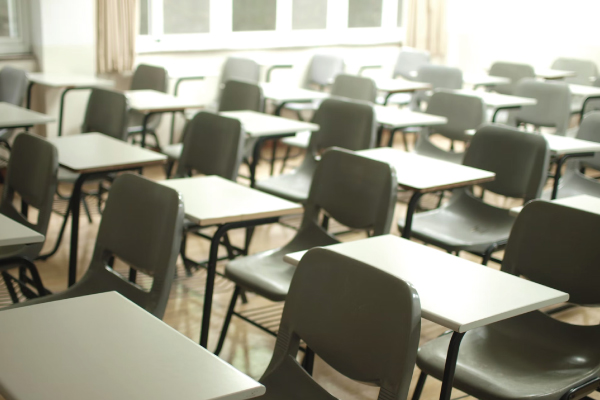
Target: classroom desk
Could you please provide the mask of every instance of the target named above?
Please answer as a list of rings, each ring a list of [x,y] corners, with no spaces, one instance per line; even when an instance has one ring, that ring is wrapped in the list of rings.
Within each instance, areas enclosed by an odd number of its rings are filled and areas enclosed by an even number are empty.
[[[416,289],[420,297],[422,316],[426,319],[453,330],[453,336],[449,346],[440,396],[440,400],[450,400],[455,369],[461,340],[465,333],[471,330],[548,306],[567,301],[570,295],[512,275],[498,271],[420,244],[391,235],[385,235],[356,241],[328,246],[326,248],[366,263],[411,283]],[[304,252],[297,252],[285,256],[285,261],[297,266]]]
[[[244,400],[263,395],[265,387],[209,352],[115,291],[0,311],[0,397],[4,396],[8,400],[37,400],[48,399],[77,400],[81,399],[94,400],[118,399],[145,400],[173,399],[186,400]]]
[[[44,124],[55,121],[53,117],[24,108],[5,102],[0,102],[0,129],[30,128],[38,124]]]
[[[392,147],[394,135],[397,131],[401,131],[406,128],[419,127],[427,127],[444,125],[448,122],[446,117],[408,110],[409,109],[399,109],[395,107],[390,107],[375,105],[374,108],[376,114],[377,122],[381,125],[379,133],[384,127],[390,129],[390,136],[388,144],[388,147]]]
[[[74,90],[87,90],[100,87],[110,88],[114,86],[114,82],[110,80],[98,78],[92,75],[88,75],[64,73],[28,73],[29,84],[27,90],[27,95],[26,106],[29,110],[31,106],[31,95],[32,89],[35,84],[54,88],[63,88],[60,99],[57,133],[59,137],[62,135],[62,129],[65,97],[68,92]]]
[[[277,197],[236,183],[216,176],[198,177],[166,180],[159,182],[180,192],[183,198],[186,217],[201,227],[219,225],[212,238],[207,269],[207,274],[200,341],[200,345],[206,348],[208,341],[214,284],[219,245],[224,235],[231,229],[244,228],[249,228],[277,222],[281,216],[302,213],[304,208],[300,205]]]
[[[57,147],[60,166],[79,174],[79,176],[74,184],[68,210],[71,214],[71,236],[68,281],[69,286],[73,285],[76,280],[78,252],[78,235],[80,206],[82,186],[87,179],[100,178],[111,172],[118,172],[139,169],[148,166],[164,164],[167,160],[165,155],[141,148],[99,133],[88,133],[76,135],[53,138],[48,140]]]
[[[25,226],[2,214],[0,214],[0,247],[7,246],[25,245],[30,244],[39,243],[44,241],[44,235],[41,234]]]
[[[395,94],[400,93],[412,93],[421,90],[430,90],[434,87],[429,83],[407,80],[397,78],[399,79],[376,79],[375,82],[378,90],[382,91],[387,93],[384,101],[383,105],[387,105],[390,97]]]
[[[311,102],[315,100],[322,100],[330,97],[329,93],[315,91],[292,86],[288,86],[270,83],[261,83],[260,85],[263,91],[264,98],[272,101],[277,105],[274,114],[278,116],[281,114],[281,111],[287,103],[302,102]]]
[[[569,77],[573,77],[577,75],[574,71],[559,70],[546,68],[536,68],[535,71],[536,77],[541,78],[547,80],[556,80],[563,79]]]
[[[491,121],[494,122],[499,111],[509,109],[517,109],[526,106],[537,105],[537,99],[502,94],[491,92],[468,90],[463,89],[461,90],[452,90],[452,92],[462,94],[480,97],[486,106],[495,110],[493,115]]]
[[[470,85],[475,89],[480,86],[483,87],[488,88],[500,85],[510,84],[511,82],[510,78],[489,75],[483,72],[467,72],[463,74],[463,82]]]
[[[551,200],[551,202],[559,204],[564,206],[578,209],[592,213],[599,214],[600,216],[600,198],[584,194],[580,195],[558,199]],[[521,212],[524,206],[520,206],[511,208],[509,212],[511,215],[516,216]],[[537,201],[545,201],[543,200],[534,200]]]
[[[391,148],[376,148],[355,152],[360,155],[389,164],[395,168],[399,187],[413,191],[406,210],[405,226],[401,236],[408,239],[411,235],[412,219],[420,198],[424,193],[436,192],[474,185],[491,181],[495,179],[495,173],[432,158]]]
[[[195,101],[181,98],[165,93],[153,90],[129,90],[124,92],[129,103],[130,108],[144,114],[142,125],[142,133],[141,146],[145,147],[147,127],[148,120],[152,115],[164,113],[172,113],[173,115],[178,112],[183,112],[187,109],[194,108],[201,108],[204,106]],[[173,132],[171,132],[170,144],[173,142]]]

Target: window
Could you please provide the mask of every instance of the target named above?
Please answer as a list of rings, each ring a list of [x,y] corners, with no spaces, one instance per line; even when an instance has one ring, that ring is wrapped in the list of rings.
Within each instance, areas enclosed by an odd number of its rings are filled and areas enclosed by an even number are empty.
[[[351,44],[397,43],[403,39],[404,31],[401,24],[403,0],[139,0],[139,26],[137,48],[139,53],[150,52],[228,49],[244,49]]]
[[[29,38],[29,34],[26,15],[28,11],[26,7],[27,2],[16,0],[0,0],[0,54],[12,54],[27,53],[30,51]]]
[[[403,9],[403,0],[398,0],[397,13],[397,27],[401,27],[404,25],[403,16],[404,16]]]

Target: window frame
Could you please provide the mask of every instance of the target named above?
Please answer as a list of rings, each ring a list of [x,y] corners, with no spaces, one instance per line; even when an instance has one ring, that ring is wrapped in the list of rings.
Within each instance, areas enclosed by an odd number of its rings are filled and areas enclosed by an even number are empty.
[[[163,34],[163,0],[148,0],[149,10],[148,35],[137,35],[136,44],[136,52],[141,54],[146,53],[194,51],[266,49],[303,47],[314,47],[340,45],[370,45],[396,43],[403,41],[405,36],[404,22],[401,27],[397,27],[398,0],[383,0],[382,13],[382,26],[374,28],[348,28],[348,0],[328,0],[326,29],[306,29],[292,30],[292,0],[277,0],[276,19],[276,29],[272,31],[254,31],[232,32],[232,0],[210,0],[210,33],[176,34]],[[403,0],[402,4],[404,8],[407,2]]]
[[[27,54],[31,53],[30,28],[30,15],[27,1],[13,0],[9,0],[9,7],[14,7],[13,13],[16,13],[15,19],[17,20],[19,33],[16,37],[0,37],[0,55],[12,55]],[[10,30],[14,29],[12,26]]]

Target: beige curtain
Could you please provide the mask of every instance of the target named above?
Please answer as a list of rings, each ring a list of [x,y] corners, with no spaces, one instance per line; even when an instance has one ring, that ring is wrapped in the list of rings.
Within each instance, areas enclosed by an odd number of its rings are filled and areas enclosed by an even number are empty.
[[[97,0],[97,28],[98,32],[97,43],[97,65],[98,73],[108,73],[128,71],[132,70],[134,61],[135,51],[136,23],[136,0]]]
[[[446,0],[409,0],[408,10],[407,33],[407,38],[406,42],[407,46],[429,51],[433,59],[443,62],[446,55],[447,46],[446,35]]]

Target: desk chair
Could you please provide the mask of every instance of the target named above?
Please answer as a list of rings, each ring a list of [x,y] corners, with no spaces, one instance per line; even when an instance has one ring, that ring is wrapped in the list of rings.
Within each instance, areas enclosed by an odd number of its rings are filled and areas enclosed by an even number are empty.
[[[254,292],[272,301],[280,302],[285,300],[296,268],[283,261],[284,255],[293,252],[338,243],[339,240],[327,232],[319,223],[319,215],[324,212],[344,225],[356,229],[372,229],[375,236],[389,233],[396,201],[397,183],[394,169],[388,164],[366,158],[345,150],[334,148],[326,151],[316,168],[305,207],[302,223],[295,237],[287,244],[281,248],[235,259],[227,264],[224,275],[236,284],[215,355],[219,353],[224,342],[232,315],[245,317],[234,311],[236,303],[242,289]],[[270,329],[262,328],[268,332],[274,334]]]
[[[562,82],[539,81],[532,79],[523,79],[517,83],[514,93],[516,96],[533,98],[537,100],[537,105],[525,106],[516,111],[510,112],[509,124],[517,126],[524,124],[532,124],[536,130],[542,127],[551,127],[556,129],[555,135],[566,136],[569,124],[571,104],[571,94],[568,85]]]
[[[366,103],[330,98],[323,101],[314,116],[312,122],[320,126],[319,131],[312,133],[307,153],[300,167],[288,174],[284,174],[257,181],[255,187],[260,190],[296,202],[304,203],[308,197],[313,175],[318,164],[317,157],[319,152],[329,147],[335,146],[351,150],[358,150],[372,148],[375,142],[375,128],[376,118],[372,105]]]
[[[99,132],[120,140],[125,140],[128,133],[127,123],[130,115],[126,96],[122,93],[98,88],[94,88],[91,92],[86,109],[84,120],[81,129],[81,133]],[[74,184],[80,175],[65,168],[59,167],[58,174],[58,183]],[[59,234],[54,248],[48,253],[40,256],[41,259],[46,259],[55,254],[61,242],[64,232],[69,214],[69,208],[67,208]],[[97,199],[98,212],[101,213],[102,194],[107,191],[102,185],[102,180],[96,180],[98,183],[98,191],[95,193],[84,193],[87,195],[94,195]],[[92,223],[90,211],[84,196],[82,199],[82,204],[89,220]],[[57,189],[57,195],[63,200],[69,200],[71,196],[61,194]]]
[[[130,87],[130,90],[155,90],[160,92],[167,93],[168,87],[168,74],[165,68],[157,66],[142,64],[137,66],[133,75]],[[130,110],[128,124],[128,138],[133,136],[141,134],[144,115],[136,110]],[[147,124],[146,132],[154,137],[157,148],[159,143],[158,139],[156,135],[156,130],[160,123],[162,114],[151,115]]]
[[[9,66],[4,66],[0,72],[0,102],[6,102],[17,106],[21,106],[23,102],[28,84],[28,80],[26,72],[23,70],[14,68]],[[10,146],[9,141],[14,133],[14,129],[0,129],[0,145],[4,146],[6,149],[10,150]]]
[[[307,399],[324,400],[334,398],[316,382],[310,376],[297,362],[296,358],[301,340],[327,363],[339,372],[351,379],[380,387],[378,398],[403,400],[407,397],[415,361],[420,331],[420,301],[417,292],[409,283],[368,265],[326,249],[313,249],[306,253],[298,266],[290,287],[273,356],[267,369],[259,381],[266,387],[266,394],[260,399]]]
[[[332,83],[338,74],[344,73],[345,65],[343,58],[334,55],[316,54],[312,58],[307,68],[304,73],[302,84],[302,88],[314,90],[322,91]],[[313,111],[318,107],[318,103],[310,102],[294,102],[292,103],[286,103],[284,108],[289,109],[295,112],[300,120],[304,120],[302,115],[302,111]]]
[[[483,189],[504,196],[521,198],[526,202],[540,197],[543,186],[546,180],[549,160],[549,151],[547,142],[542,136],[526,133],[510,127],[489,124],[481,127],[473,137],[464,157],[463,165],[490,171],[496,174],[495,180],[481,185]],[[492,254],[505,244],[515,219],[508,210],[485,203],[482,199],[475,196],[470,188],[455,190],[451,199],[440,208],[415,215],[412,227],[412,237],[442,248],[450,252],[468,251],[483,258],[482,264],[486,265]],[[404,219],[399,219],[398,226],[401,232],[404,227]]]
[[[534,400],[589,399],[587,395],[598,388],[600,371],[600,355],[598,348],[600,325],[582,326],[561,322],[540,311],[534,311],[467,332],[462,341],[454,379],[454,387],[475,398],[489,400],[527,399]],[[600,305],[600,297],[597,288],[600,249],[597,243],[597,233],[600,228],[600,215],[543,201],[534,201],[523,208],[512,229],[501,270],[568,293],[570,303],[592,306]],[[418,351],[417,364],[422,372],[412,400],[418,400],[427,376],[442,379],[450,335],[445,335],[423,345]]]
[[[428,102],[426,112],[430,114],[442,116],[446,117],[448,120],[447,124],[435,127],[421,129],[413,151],[418,154],[440,159],[451,162],[458,163],[462,163],[465,154],[443,149],[432,143],[430,137],[434,134],[439,134],[453,141],[459,141],[468,142],[472,138],[464,132],[479,128],[485,121],[485,106],[480,97],[444,91],[434,91]]]
[[[374,103],[377,97],[377,87],[374,81],[370,78],[344,74],[338,74],[331,89],[331,96],[363,101]],[[284,138],[280,141],[287,146],[286,153],[284,157],[281,169],[281,173],[283,173],[292,148],[307,149],[310,141],[311,132],[299,132],[293,137]],[[311,103],[316,109],[321,101]]]
[[[167,187],[135,174],[123,174],[116,178],[111,188],[101,221],[91,262],[85,275],[74,285],[62,292],[27,301],[9,307],[25,306],[110,291],[116,291],[158,318],[163,317],[175,273],[176,261],[180,245],[184,214],[184,209],[181,197],[175,190]],[[131,268],[129,280],[112,269],[114,259],[120,259]],[[146,288],[135,283],[135,276],[138,271],[152,277],[152,283]]]
[[[498,85],[494,86],[493,90],[501,94],[514,95],[516,86],[521,79],[528,78],[535,78],[535,73],[534,69],[531,65],[511,62],[494,62],[489,70],[489,75],[508,78],[511,80],[511,84]]]
[[[581,112],[582,116],[589,112],[593,111],[600,110],[600,99],[596,98],[592,98],[584,101],[584,104],[582,104],[582,108]],[[592,84],[592,86],[599,87],[600,87],[600,77],[596,78]],[[583,109],[583,106],[585,106],[585,109]]]
[[[243,154],[245,135],[244,131],[239,120],[230,118],[207,112],[200,112],[187,124],[181,156],[179,160],[175,178],[191,177],[194,172],[206,175],[216,175],[235,182],[237,178],[239,168]],[[192,275],[192,270],[199,265],[186,257],[187,233],[192,232],[202,237],[210,239],[211,237],[199,232],[200,227],[191,221],[186,219],[183,228],[183,234],[180,252],[188,275]],[[229,241],[228,236],[225,236],[224,244],[227,248],[229,257],[233,258],[234,250]]]
[[[600,154],[596,153],[593,157],[571,160],[567,162],[566,170],[559,183],[558,198],[569,197],[582,194],[587,194],[593,196],[600,197],[600,182],[585,175],[583,171],[587,166],[600,171]],[[576,138],[596,142],[600,142],[600,111],[594,111],[585,115],[579,127]],[[552,190],[544,191],[543,198],[550,199]]]
[[[25,132],[16,136],[9,162],[0,205],[0,213],[46,236],[52,209],[53,200],[57,185],[58,155],[57,149],[49,142],[37,136]],[[48,292],[43,285],[33,260],[37,258],[45,242],[21,246],[6,246],[0,247],[0,269],[13,303],[19,301],[11,281],[17,281],[23,294],[31,298],[33,293],[27,289],[27,284],[32,284],[37,290],[37,295],[42,296]],[[31,223],[28,217],[28,211],[29,205],[37,210],[37,220]],[[9,275],[6,270],[20,266],[19,278]],[[16,193],[21,199],[21,207],[20,211],[14,206]],[[31,278],[25,274],[25,270],[29,271]]]
[[[557,70],[572,71],[576,73],[576,76],[563,78],[563,81],[570,83],[589,86],[598,76],[598,69],[596,63],[590,60],[567,58],[562,57],[556,59],[552,64],[551,68]]]

